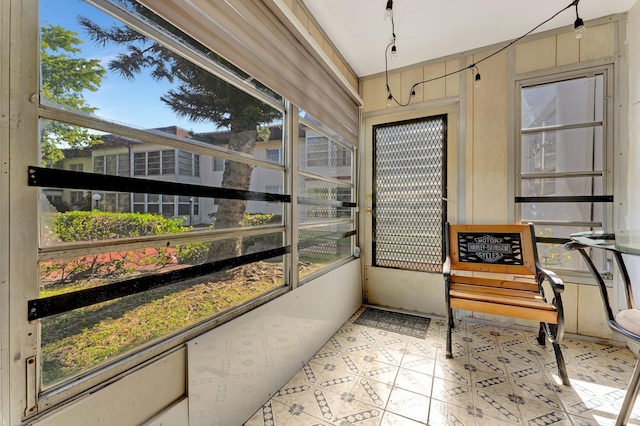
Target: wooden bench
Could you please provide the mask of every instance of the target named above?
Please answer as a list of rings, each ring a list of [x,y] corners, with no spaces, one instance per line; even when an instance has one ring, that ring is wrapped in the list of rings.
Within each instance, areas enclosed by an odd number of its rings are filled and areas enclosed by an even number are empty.
[[[552,343],[559,371],[563,384],[570,385],[563,356],[559,344],[564,334],[563,313],[561,294],[564,285],[557,275],[541,267],[538,258],[533,225],[454,225],[447,223],[445,227],[445,261],[443,267],[446,296],[447,331],[446,344],[447,358],[452,358],[451,334],[454,323],[452,308],[537,321],[540,325],[537,340],[544,347],[546,338]]]

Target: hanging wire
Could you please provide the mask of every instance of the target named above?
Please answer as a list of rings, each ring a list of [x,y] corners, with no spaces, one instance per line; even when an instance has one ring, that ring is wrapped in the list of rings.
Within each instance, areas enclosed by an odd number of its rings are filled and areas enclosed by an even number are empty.
[[[572,7],[576,6],[576,15],[579,0],[574,0],[572,3],[560,10],[550,17],[519,37],[513,40],[502,48],[480,60],[466,67],[445,74],[441,76],[436,77],[413,84],[410,90],[410,94],[409,99],[406,103],[402,103],[394,97],[390,89],[389,84],[388,55],[388,51],[391,46],[395,44],[396,38],[395,31],[395,27],[393,19],[393,11],[391,12],[392,32],[392,41],[387,47],[385,51],[385,71],[386,87],[388,95],[387,104],[393,101],[399,106],[404,107],[408,106],[413,98],[415,93],[415,88],[420,85],[424,84],[454,75],[469,69],[473,72],[479,74],[478,71],[477,65],[500,53],[530,34],[559,15],[566,10]]]

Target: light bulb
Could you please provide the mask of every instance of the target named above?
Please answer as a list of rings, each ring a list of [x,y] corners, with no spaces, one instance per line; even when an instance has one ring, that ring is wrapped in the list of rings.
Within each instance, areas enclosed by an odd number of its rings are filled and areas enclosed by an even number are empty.
[[[475,88],[477,88],[481,87],[481,77],[479,73],[478,72],[475,76],[475,85],[474,83]]]
[[[391,57],[392,59],[396,59],[397,55],[397,50],[395,44],[394,44],[391,49]]]
[[[389,94],[387,99],[386,106],[389,107],[391,106],[391,102],[393,98],[391,94]]]
[[[416,94],[415,90],[412,89],[411,92],[411,99],[415,98]]]
[[[385,14],[385,20],[390,20],[392,15],[393,2],[392,0],[388,0],[387,2]]]
[[[586,32],[586,28],[582,19],[578,17],[574,23],[575,35],[575,39],[579,39],[585,36]]]

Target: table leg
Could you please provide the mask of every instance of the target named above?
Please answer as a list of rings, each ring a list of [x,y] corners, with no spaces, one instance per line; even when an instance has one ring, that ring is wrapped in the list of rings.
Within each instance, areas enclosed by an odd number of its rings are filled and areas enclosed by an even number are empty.
[[[618,418],[616,422],[616,426],[622,426],[627,425],[633,407],[640,389],[640,356],[638,358],[633,374],[628,386],[626,395],[621,408]]]

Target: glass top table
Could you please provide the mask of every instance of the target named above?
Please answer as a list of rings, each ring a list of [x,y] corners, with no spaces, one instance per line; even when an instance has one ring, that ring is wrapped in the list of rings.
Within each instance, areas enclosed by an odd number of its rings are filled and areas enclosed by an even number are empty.
[[[625,254],[640,256],[640,230],[620,230],[615,232],[603,231],[591,231],[571,234],[570,239],[584,246],[603,249]]]

